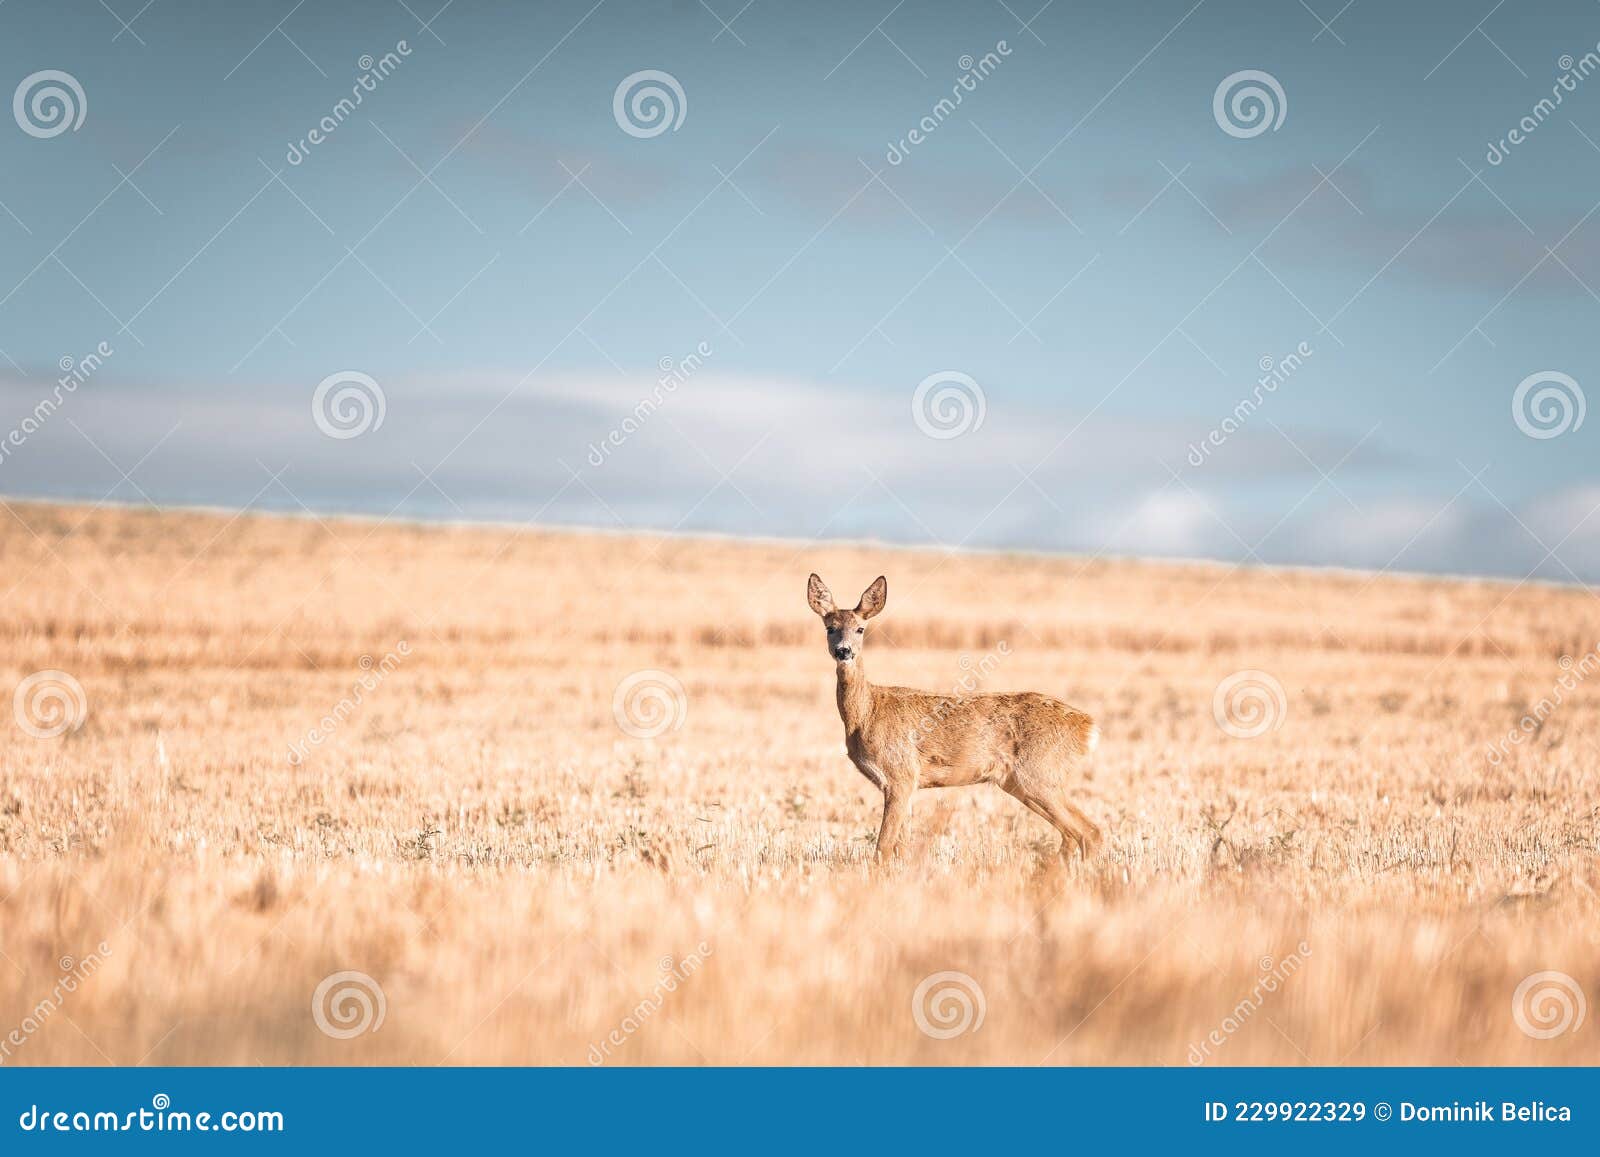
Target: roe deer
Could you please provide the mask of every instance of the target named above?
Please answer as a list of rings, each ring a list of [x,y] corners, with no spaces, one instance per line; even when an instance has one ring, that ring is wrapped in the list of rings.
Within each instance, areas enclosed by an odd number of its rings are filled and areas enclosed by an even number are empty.
[[[1066,859],[1073,845],[1087,858],[1101,843],[1100,829],[1069,800],[1069,780],[1098,745],[1098,727],[1090,716],[1054,698],[1035,693],[951,695],[868,683],[861,661],[866,622],[882,612],[887,599],[887,580],[880,575],[867,589],[853,610],[840,610],[820,577],[809,575],[807,599],[826,627],[828,651],[836,662],[838,708],[845,728],[847,754],[857,769],[884,793],[884,808],[877,846],[880,861],[899,854],[912,794],[917,788],[996,784],[1055,827],[1062,835],[1061,855]]]

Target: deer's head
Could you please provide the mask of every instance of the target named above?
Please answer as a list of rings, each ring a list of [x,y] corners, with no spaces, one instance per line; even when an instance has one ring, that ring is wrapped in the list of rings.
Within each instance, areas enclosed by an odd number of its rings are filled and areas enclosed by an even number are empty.
[[[826,584],[814,573],[809,576],[807,595],[810,608],[821,617],[825,628],[829,654],[839,663],[852,663],[859,657],[863,648],[866,622],[881,612],[886,604],[887,584],[883,576],[878,577],[865,591],[854,609],[838,609]]]

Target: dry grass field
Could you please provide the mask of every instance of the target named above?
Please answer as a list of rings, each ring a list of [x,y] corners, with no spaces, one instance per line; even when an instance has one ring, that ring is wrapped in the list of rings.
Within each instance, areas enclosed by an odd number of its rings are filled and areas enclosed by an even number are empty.
[[[1552,1064],[1600,1063],[1600,1012],[1573,1026],[1576,993],[1525,977],[1552,970],[1600,1000],[1597,687],[1582,661],[1600,642],[1600,603],[1583,591],[1522,585],[1043,558],[136,511],[9,503],[0,514],[3,693],[43,670],[70,674],[64,703],[45,679],[25,686],[0,759],[0,1063],[11,1064]],[[953,691],[981,672],[985,690],[1046,690],[1096,715],[1105,735],[1078,800],[1107,833],[1099,858],[1061,863],[1054,831],[994,787],[918,794],[905,859],[874,868],[879,797],[845,759],[830,660],[804,590],[814,568],[845,598],[884,571],[891,594],[864,656],[872,679]],[[1218,725],[1216,689],[1241,671],[1266,672],[1284,690],[1250,738]],[[683,688],[620,704],[617,687],[638,671],[667,672]],[[1531,710],[1543,717],[1495,762],[1488,753]],[[1554,711],[1535,709],[1568,678]]]

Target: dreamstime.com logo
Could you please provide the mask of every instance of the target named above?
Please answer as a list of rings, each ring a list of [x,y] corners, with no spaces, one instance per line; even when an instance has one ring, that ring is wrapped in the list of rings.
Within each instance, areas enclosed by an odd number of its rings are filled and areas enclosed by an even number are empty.
[[[1234,673],[1220,682],[1213,693],[1213,717],[1221,730],[1234,738],[1251,739],[1281,728],[1287,712],[1287,697],[1281,681],[1266,671],[1250,669]]]
[[[1557,64],[1561,72],[1551,90],[1551,96],[1541,99],[1533,105],[1529,114],[1523,116],[1498,142],[1490,141],[1484,157],[1490,165],[1497,166],[1505,161],[1513,149],[1526,141],[1555,111],[1564,102],[1564,96],[1576,92],[1579,82],[1600,70],[1600,43],[1575,61],[1571,54],[1564,54],[1558,58]]]
[[[918,1029],[926,1035],[936,1039],[950,1039],[980,1029],[986,1016],[986,998],[982,988],[974,978],[960,971],[942,971],[927,976],[916,986],[911,999],[912,1017]]]
[[[688,707],[686,690],[680,680],[671,673],[654,668],[631,673],[619,683],[614,692],[612,706],[614,718],[620,730],[633,738],[650,739],[681,728],[685,721]]]
[[[1198,468],[1206,462],[1213,448],[1220,448],[1234,432],[1238,432],[1255,412],[1259,410],[1268,396],[1274,394],[1314,353],[1313,347],[1302,340],[1291,354],[1277,359],[1263,354],[1258,363],[1261,374],[1251,394],[1238,400],[1228,416],[1199,442],[1189,444],[1187,458],[1191,466]]]
[[[93,376],[114,352],[113,346],[102,340],[92,351],[76,359],[69,355],[60,358],[58,364],[62,373],[49,394],[41,398],[0,441],[0,463],[4,462],[49,420],[77,390]]]
[[[349,692],[298,741],[291,741],[286,758],[292,766],[301,766],[309,752],[324,743],[350,719],[385,680],[412,652],[408,641],[400,639],[394,650],[385,653],[381,659],[375,660],[371,655],[363,654],[356,663],[361,673],[351,686]]]
[[[1513,1021],[1522,1032],[1535,1039],[1549,1039],[1581,1029],[1587,1010],[1585,995],[1577,980],[1563,972],[1547,970],[1530,974],[1519,983],[1512,997],[1511,1010]]]
[[[68,672],[51,669],[33,673],[22,680],[15,689],[13,700],[14,716],[19,727],[30,736],[40,739],[52,739],[81,729],[88,715],[88,697],[79,681]]]
[[[977,382],[967,374],[948,370],[929,375],[917,385],[911,400],[912,417],[918,429],[928,437],[941,440],[952,439],[980,429],[986,415],[986,396]]]
[[[1571,693],[1575,692],[1583,682],[1600,669],[1600,648],[1591,650],[1575,661],[1570,655],[1561,655],[1558,665],[1562,673],[1557,679],[1550,693],[1533,703],[1506,735],[1486,748],[1486,758],[1491,765],[1499,766],[1509,754],[1512,747],[1519,746],[1538,733]]]
[[[1580,428],[1586,415],[1586,399],[1582,389],[1575,379],[1565,373],[1547,370],[1532,374],[1522,380],[1513,393],[1511,405],[1513,420],[1520,431],[1528,437],[1541,440],[1551,439]]]
[[[604,464],[613,450],[619,448],[635,433],[639,432],[648,420],[676,390],[700,370],[713,352],[709,343],[701,341],[691,353],[676,361],[669,356],[663,356],[657,364],[661,374],[652,393],[640,399],[618,426],[612,429],[597,443],[591,442],[588,447],[587,460],[591,466],[598,468]]]
[[[10,1060],[15,1050],[19,1049],[44,1028],[49,1019],[62,1009],[68,1000],[101,966],[112,951],[111,946],[103,940],[90,952],[81,958],[62,956],[58,963],[61,975],[49,993],[41,997],[31,1008],[27,1009],[21,1021],[0,1039],[0,1065]]]
[[[668,997],[703,968],[714,948],[702,940],[695,949],[679,960],[667,955],[658,962],[659,978],[652,988],[598,1044],[592,1044],[587,1055],[590,1065],[598,1067],[611,1058],[613,1051],[621,1047],[665,1006]]]
[[[993,73],[1004,59],[1012,53],[1006,40],[999,40],[993,50],[976,59],[970,54],[964,54],[957,61],[961,74],[951,88],[951,95],[940,99],[906,136],[888,144],[885,157],[892,167],[903,163],[913,148],[927,140],[963,102],[965,95],[973,93],[981,82]]]
[[[650,69],[635,72],[624,78],[615,89],[613,100],[613,114],[618,127],[631,136],[643,139],[653,138],[670,130],[675,132],[683,124],[687,110],[686,93],[676,78],[665,71]]]
[[[313,393],[311,411],[315,424],[324,435],[339,440],[351,439],[381,427],[386,415],[386,396],[380,385],[370,375],[352,370],[346,370],[329,375],[320,382]]]
[[[293,167],[303,163],[313,148],[327,140],[363,102],[364,95],[374,92],[382,81],[388,78],[412,52],[407,40],[402,39],[396,42],[395,49],[376,59],[370,54],[363,54],[357,61],[360,72],[350,89],[351,97],[343,97],[334,104],[329,114],[323,116],[303,138],[291,142],[286,153],[286,161]]]
[[[283,1112],[272,1110],[189,1111],[172,1108],[172,1098],[166,1093],[157,1093],[151,1099],[150,1106],[122,1113],[101,1108],[89,1110],[53,1109],[32,1104],[18,1116],[18,1128],[25,1133],[121,1133],[125,1132],[158,1133],[222,1132],[227,1133],[284,1133],[286,1126]]]
[[[381,985],[372,977],[362,972],[349,970],[331,973],[317,985],[311,1000],[311,1011],[314,1022],[323,1033],[335,1039],[346,1040],[381,1029],[386,1015],[386,999]]]
[[[975,661],[970,655],[962,654],[957,661],[962,673],[955,682],[950,696],[940,698],[931,710],[921,717],[911,735],[914,742],[919,736],[933,734],[951,712],[961,705],[978,690],[1003,659],[1012,653],[1008,640],[999,640],[994,650]]]
[[[1312,952],[1309,942],[1301,940],[1292,951],[1276,961],[1271,955],[1261,957],[1257,963],[1258,977],[1250,991],[1230,1010],[1217,1027],[1209,1031],[1201,1041],[1190,1045],[1187,1058],[1191,1066],[1203,1065],[1264,1006],[1268,997],[1276,993],[1301,969]]]
[[[1281,85],[1273,75],[1260,70],[1249,69],[1232,73],[1221,81],[1214,92],[1213,111],[1215,122],[1228,135],[1242,139],[1254,138],[1270,130],[1275,132],[1284,122],[1287,112],[1287,97]]]
[[[82,127],[88,110],[86,94],[77,79],[64,71],[50,69],[32,73],[20,83],[14,93],[13,110],[16,123],[28,135],[41,139],[49,139]]]

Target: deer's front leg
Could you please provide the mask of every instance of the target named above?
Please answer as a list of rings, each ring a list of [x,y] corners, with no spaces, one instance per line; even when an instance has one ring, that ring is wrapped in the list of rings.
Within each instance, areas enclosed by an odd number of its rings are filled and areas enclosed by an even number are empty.
[[[909,814],[911,796],[915,785],[897,784],[891,780],[884,786],[884,809],[877,844],[877,859],[882,863],[899,855],[902,849],[905,824]]]

